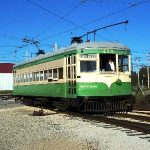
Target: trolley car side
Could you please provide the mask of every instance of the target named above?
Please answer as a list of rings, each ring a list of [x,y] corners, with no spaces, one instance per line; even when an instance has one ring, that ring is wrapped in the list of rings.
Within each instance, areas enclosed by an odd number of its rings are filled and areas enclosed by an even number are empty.
[[[14,66],[14,95],[22,97],[30,97],[35,98],[37,97],[46,98],[48,102],[52,102],[56,107],[61,105],[67,108],[73,107],[86,112],[106,112],[129,111],[132,109],[131,98],[131,66],[130,49],[118,43],[104,42],[86,42],[88,43],[74,44],[69,47],[51,54],[47,54],[36,58],[28,62],[18,65]],[[115,64],[115,71],[105,71],[105,65],[108,57],[112,58]]]

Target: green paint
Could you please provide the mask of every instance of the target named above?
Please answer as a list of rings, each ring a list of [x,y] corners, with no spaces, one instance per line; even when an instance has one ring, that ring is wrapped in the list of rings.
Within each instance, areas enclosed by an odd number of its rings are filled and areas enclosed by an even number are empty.
[[[31,85],[14,86],[14,90],[13,91],[14,95],[31,96],[37,96],[50,97],[54,97],[71,98],[75,98],[78,96],[114,96],[127,95],[131,95],[131,84],[129,83],[122,82],[122,84],[114,83],[110,86],[110,88],[104,83],[77,83],[76,86],[76,94],[70,94],[68,93],[68,89],[66,83],[61,83],[63,84],[58,83],[52,84],[52,83],[47,84]]]
[[[77,53],[80,54],[112,54],[125,55],[129,55],[130,54],[130,50],[122,49],[91,49],[87,50],[78,50]]]
[[[56,83],[54,84],[42,84],[34,85],[36,84],[30,85],[14,86],[14,90],[13,91],[14,95],[32,96],[39,96],[54,97],[65,97],[66,92],[65,85],[64,83],[60,84]]]
[[[110,88],[104,83],[77,83],[77,96],[114,96],[127,95],[131,95],[131,84],[129,83],[122,82],[122,84],[121,85],[116,83],[113,83],[110,87]]]

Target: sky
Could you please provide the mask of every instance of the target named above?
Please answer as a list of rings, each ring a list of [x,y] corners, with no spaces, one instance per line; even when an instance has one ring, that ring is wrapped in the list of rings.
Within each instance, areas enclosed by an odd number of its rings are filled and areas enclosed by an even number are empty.
[[[132,60],[135,68],[139,64],[147,65],[150,61],[150,45],[150,0],[1,0],[0,9],[0,62],[7,62],[18,63],[24,61],[28,58],[35,57],[35,54],[38,50],[34,43],[33,45],[31,41],[38,41],[38,47],[46,52],[50,52],[55,51],[53,47],[56,42],[58,47],[63,48],[69,46],[71,42],[71,38],[77,36],[81,36],[88,32],[102,27],[121,22],[128,20],[130,22],[127,24],[122,24],[98,31],[96,34],[96,42],[104,41],[119,42],[127,46],[131,49],[132,55]],[[93,36],[92,33],[89,37],[90,40],[93,41]],[[22,42],[25,37],[26,41]],[[84,37],[83,40],[87,40]],[[27,44],[27,40],[29,41]]]

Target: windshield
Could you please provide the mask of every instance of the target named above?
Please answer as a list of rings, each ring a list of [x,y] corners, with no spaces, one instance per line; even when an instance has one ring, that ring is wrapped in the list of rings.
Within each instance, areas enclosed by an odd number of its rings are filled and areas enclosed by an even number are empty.
[[[129,70],[129,66],[128,63],[129,65],[128,60],[128,56],[120,55],[118,56],[119,70],[121,72],[128,72]]]
[[[80,61],[80,72],[96,72],[96,61]]]

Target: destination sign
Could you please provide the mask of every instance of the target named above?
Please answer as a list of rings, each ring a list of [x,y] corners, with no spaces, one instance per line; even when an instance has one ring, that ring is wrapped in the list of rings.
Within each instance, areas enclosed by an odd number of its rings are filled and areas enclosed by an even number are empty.
[[[97,54],[82,54],[81,53],[80,58],[97,58]]]

